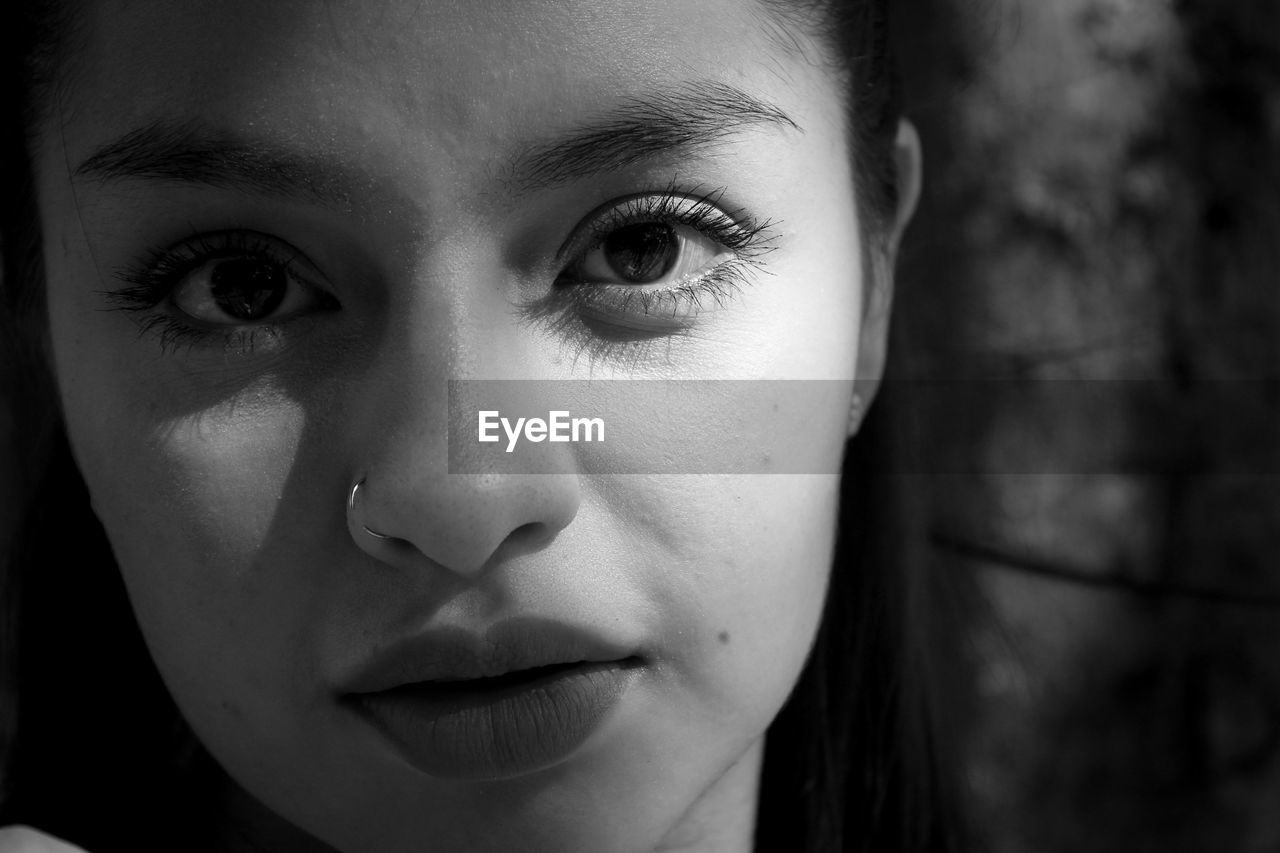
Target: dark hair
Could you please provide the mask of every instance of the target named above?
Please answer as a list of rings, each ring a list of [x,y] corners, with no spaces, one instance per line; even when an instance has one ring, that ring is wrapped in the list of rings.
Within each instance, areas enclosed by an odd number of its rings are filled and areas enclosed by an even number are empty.
[[[4,127],[0,162],[10,190],[0,215],[4,278],[0,291],[0,328],[11,349],[0,357],[20,368],[0,377],[21,417],[19,490],[31,496],[7,565],[0,564],[0,824],[25,821],[99,852],[164,846],[190,849],[202,820],[201,801],[220,771],[191,735],[154,668],[131,611],[114,559],[63,434],[39,331],[44,328],[41,246],[26,136],[45,116],[55,97],[62,57],[74,33],[72,2],[22,2],[5,28],[4,81],[13,81],[5,114],[24,117]],[[952,775],[938,716],[945,686],[932,657],[921,564],[911,550],[913,510],[892,471],[903,431],[890,387],[884,388],[845,460],[835,563],[817,643],[791,696],[768,733],[757,829],[757,849],[824,852],[843,850],[946,851],[959,847]],[[893,142],[902,106],[888,39],[887,0],[763,0],[779,22],[815,34],[848,93],[848,117],[868,274],[897,204]]]
[[[65,53],[71,50],[75,1],[15,3],[0,25],[1,110],[22,120],[7,122],[0,133],[0,166],[9,190],[0,211],[3,278],[0,282],[0,403],[17,415],[11,459],[15,492],[28,498],[14,515],[15,529],[6,560],[0,560],[0,824],[23,823],[39,827],[98,853],[130,849],[193,849],[192,841],[211,834],[199,832],[201,789],[215,778],[212,762],[196,744],[152,664],[117,570],[110,545],[97,519],[62,428],[43,332],[45,325],[42,246],[31,160],[31,135],[53,112]]]

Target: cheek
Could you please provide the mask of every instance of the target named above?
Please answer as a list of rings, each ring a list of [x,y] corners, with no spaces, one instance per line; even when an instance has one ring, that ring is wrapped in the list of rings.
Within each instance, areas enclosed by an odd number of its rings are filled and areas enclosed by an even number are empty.
[[[719,553],[706,559],[710,569],[699,579],[706,597],[715,602],[716,612],[706,626],[714,635],[718,651],[711,661],[729,664],[726,684],[764,690],[763,703],[776,707],[800,668],[816,630],[829,577],[838,487],[834,477],[790,475],[744,478],[733,493],[733,510],[723,519]]]
[[[230,643],[281,624],[279,616],[253,621],[254,612],[279,602],[271,566],[279,552],[282,529],[297,541],[295,520],[313,514],[312,536],[334,529],[310,502],[297,480],[306,448],[321,445],[309,416],[319,402],[303,382],[289,383],[265,371],[251,376],[233,358],[199,361],[163,353],[151,341],[139,342],[132,319],[106,311],[96,291],[108,285],[82,235],[67,212],[72,201],[53,190],[45,226],[62,250],[47,254],[50,337],[67,434],[97,514],[107,532],[141,626],[162,669],[183,670],[205,649],[214,663],[234,659],[218,642]],[[341,522],[340,497],[331,513]],[[309,584],[296,591],[304,600]]]
[[[125,395],[111,395],[107,384],[100,384],[101,393],[66,399],[68,429],[98,515],[110,539],[140,623],[161,668],[172,659],[200,656],[216,645],[221,650],[209,660],[228,660],[225,641],[254,634],[280,621],[252,619],[255,612],[270,603],[264,578],[268,555],[262,544],[275,538],[273,531],[302,430],[303,415],[297,406],[281,401],[258,405],[242,399],[174,421],[149,421],[144,404],[131,405]]]
[[[804,443],[814,468],[833,473],[696,473],[621,480],[627,491],[605,498],[611,518],[594,526],[608,529],[615,519],[626,519],[625,533],[618,536],[618,553],[641,552],[645,561],[635,566],[661,623],[653,635],[662,639],[658,654],[675,689],[670,700],[680,705],[680,713],[668,715],[669,725],[685,730],[684,749],[733,753],[764,732],[785,700],[803,666],[819,625],[832,565],[845,437],[848,398],[833,393],[802,412],[789,411],[787,404],[798,394],[794,386],[845,387],[843,383],[761,382],[756,390],[766,396],[762,410],[774,417],[749,429],[742,423],[728,440],[725,433],[692,442],[721,464],[733,454],[725,446],[740,447],[745,460],[730,470],[747,470],[763,452],[779,459],[796,458],[791,445]],[[680,424],[694,437],[703,424],[732,419],[728,411],[690,414],[688,423],[673,414],[666,425]]]
[[[47,188],[42,226],[58,250],[46,252],[51,345],[60,398],[71,444],[98,513],[116,548],[141,555],[185,553],[196,561],[232,565],[247,559],[270,525],[284,480],[295,459],[305,420],[296,395],[265,374],[247,378],[231,357],[194,366],[180,354],[166,355],[151,341],[139,342],[139,327],[122,312],[110,311],[100,291],[120,286],[97,262],[105,247],[89,245],[79,227],[75,203],[56,182]]]
[[[701,478],[702,487],[686,491],[686,500],[699,506],[708,520],[699,532],[700,544],[672,569],[676,578],[666,591],[673,616],[669,630],[695,651],[690,664],[717,713],[770,715],[780,704],[802,665],[817,627],[831,568],[839,479],[821,475],[777,475],[771,476]]]
[[[123,366],[116,347],[88,322],[76,325],[77,310],[59,310],[62,321],[52,332],[67,433],[97,514],[110,540],[137,618],[158,667],[184,710],[196,714],[245,714],[270,704],[269,693],[291,688],[281,669],[302,670],[293,636],[309,608],[310,584],[294,585],[291,597],[280,595],[282,576],[295,574],[296,561],[285,571],[268,571],[279,551],[277,529],[283,518],[284,496],[304,437],[306,420],[302,406],[268,383],[252,385],[210,407],[176,414],[156,397],[169,384],[132,382],[123,378],[147,373],[135,365]]]

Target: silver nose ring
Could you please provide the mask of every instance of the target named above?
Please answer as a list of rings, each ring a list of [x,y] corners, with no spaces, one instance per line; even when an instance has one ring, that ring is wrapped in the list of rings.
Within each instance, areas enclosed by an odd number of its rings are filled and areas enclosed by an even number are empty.
[[[362,476],[352,487],[349,493],[347,504],[347,511],[349,519],[354,509],[356,494],[367,478]],[[362,523],[359,525],[367,535],[380,540],[391,540],[397,537],[381,534],[373,530]]]

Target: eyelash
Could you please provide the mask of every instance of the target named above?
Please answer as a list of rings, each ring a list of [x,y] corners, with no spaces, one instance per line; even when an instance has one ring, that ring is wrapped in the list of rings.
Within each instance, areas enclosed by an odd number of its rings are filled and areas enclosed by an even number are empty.
[[[772,221],[759,221],[740,209],[728,213],[719,205],[725,190],[679,192],[673,185],[660,192],[639,194],[611,202],[603,212],[589,214],[587,228],[569,239],[556,256],[560,266],[572,265],[602,245],[610,233],[630,225],[650,222],[692,228],[733,254],[696,278],[656,289],[627,285],[573,280],[560,273],[548,296],[522,309],[523,317],[559,334],[575,349],[575,359],[584,351],[594,358],[615,353],[620,347],[635,350],[657,338],[677,333],[689,323],[675,320],[682,312],[696,315],[708,300],[721,308],[749,280],[748,271],[763,269],[760,258],[772,251]],[[156,333],[163,354],[207,345],[221,336],[224,350],[250,354],[262,341],[279,339],[288,320],[235,327],[205,327],[161,307],[187,275],[220,258],[253,258],[279,265],[296,285],[310,280],[296,270],[301,252],[280,239],[256,232],[227,230],[194,236],[174,246],[149,250],[139,261],[115,273],[128,286],[101,292],[114,309],[139,314],[139,338]],[[585,315],[657,316],[661,313],[672,318],[672,328],[623,340],[608,339],[590,326]],[[340,307],[331,293],[315,287],[329,308]]]
[[[253,231],[229,230],[196,235],[174,246],[149,250],[137,263],[117,271],[116,277],[129,284],[125,287],[101,292],[114,309],[139,314],[139,339],[151,334],[158,334],[161,352],[167,354],[208,344],[221,335],[224,350],[251,354],[264,339],[277,339],[281,333],[281,322],[265,323],[242,327],[201,327],[195,320],[185,321],[159,308],[186,276],[205,264],[223,258],[252,258],[278,264],[293,282],[309,280],[297,271],[300,251],[281,240]],[[328,307],[337,307],[337,300],[320,290]]]
[[[657,289],[559,278],[550,296],[522,309],[524,318],[561,336],[572,349],[574,361],[583,353],[593,360],[600,357],[617,358],[623,349],[638,357],[649,344],[666,335],[660,332],[620,340],[603,337],[584,320],[584,315],[604,310],[619,316],[652,316],[662,314],[675,318],[683,312],[698,314],[707,300],[722,308],[749,280],[752,271],[768,272],[761,259],[774,250],[774,221],[757,219],[742,209],[728,212],[720,205],[726,190],[679,192],[673,184],[663,191],[612,201],[604,214],[588,216],[590,224],[584,237],[572,239],[557,257],[579,258],[601,246],[610,233],[626,226],[648,222],[690,227],[732,252],[733,256],[692,280]],[[673,326],[668,333],[683,331]]]

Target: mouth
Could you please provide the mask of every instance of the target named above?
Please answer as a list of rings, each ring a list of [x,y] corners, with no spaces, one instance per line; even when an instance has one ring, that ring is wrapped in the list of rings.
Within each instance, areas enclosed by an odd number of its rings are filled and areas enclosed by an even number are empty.
[[[549,664],[511,671],[500,675],[474,678],[459,677],[438,679],[430,681],[404,685],[385,692],[428,696],[435,695],[444,696],[470,693],[490,694],[512,689],[524,689],[535,685],[541,681],[553,678],[562,673],[571,672],[578,668],[597,664],[583,660],[572,662]]]
[[[412,766],[431,776],[454,779],[499,779],[535,772],[567,759],[600,728],[645,668],[645,660],[587,635],[552,624],[504,623],[477,640],[477,635],[445,630],[427,633],[395,647],[352,683],[357,686],[343,695],[341,701]]]

